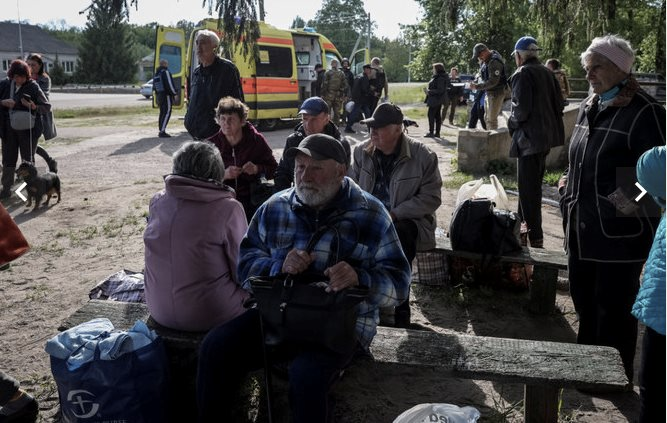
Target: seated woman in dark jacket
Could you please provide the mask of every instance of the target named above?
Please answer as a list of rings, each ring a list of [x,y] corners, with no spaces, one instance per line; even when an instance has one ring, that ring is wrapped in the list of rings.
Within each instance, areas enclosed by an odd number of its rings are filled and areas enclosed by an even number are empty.
[[[271,149],[263,135],[256,130],[253,125],[247,122],[248,107],[238,99],[231,97],[224,97],[219,101],[216,112],[216,119],[220,127],[220,131],[209,139],[219,148],[225,165],[224,183],[235,189],[237,198],[242,204],[245,210],[247,220],[250,221],[256,209],[263,201],[252,194],[252,189],[259,190],[260,178],[273,179],[277,164]]]

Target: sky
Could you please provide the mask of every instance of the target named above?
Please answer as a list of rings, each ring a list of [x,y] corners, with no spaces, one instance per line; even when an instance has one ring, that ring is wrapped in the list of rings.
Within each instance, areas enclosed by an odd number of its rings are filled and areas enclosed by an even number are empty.
[[[2,0],[2,16],[0,20],[8,20],[17,21],[20,15],[21,21],[33,24],[54,24],[60,28],[61,21],[65,20],[65,26],[83,27],[86,22],[86,14],[77,13],[89,6],[92,0]],[[196,22],[208,16],[207,9],[202,7],[202,0],[139,0],[139,9],[130,8],[130,23],[141,25],[155,21],[166,26],[174,24],[183,19]],[[364,0],[365,10],[371,14],[371,18],[377,25],[374,35],[380,37],[396,38],[399,34],[399,24],[412,24],[417,23],[421,14],[419,7],[415,0]],[[322,5],[321,1],[313,0],[265,0],[266,22],[283,29],[288,28],[297,15],[307,21],[313,18]]]

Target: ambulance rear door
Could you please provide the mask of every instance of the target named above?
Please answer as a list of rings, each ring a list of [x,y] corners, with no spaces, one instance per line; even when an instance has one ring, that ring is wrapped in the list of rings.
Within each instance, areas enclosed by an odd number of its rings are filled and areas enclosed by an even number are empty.
[[[173,76],[174,84],[178,92],[173,103],[173,108],[180,109],[184,106],[186,75],[186,52],[185,35],[183,29],[157,26],[156,33],[156,45],[154,63],[154,73],[159,65],[160,60],[164,59],[168,61],[168,67]],[[156,108],[156,99],[154,98],[153,103]]]

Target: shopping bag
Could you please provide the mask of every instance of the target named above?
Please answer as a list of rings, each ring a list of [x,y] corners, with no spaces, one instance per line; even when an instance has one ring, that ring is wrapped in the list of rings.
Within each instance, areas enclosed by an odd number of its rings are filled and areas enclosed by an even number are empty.
[[[113,331],[111,323],[106,319],[93,319],[59,334],[48,342],[46,349],[50,356],[52,373],[57,385],[63,422],[72,423],[119,421],[137,423],[161,423],[167,421],[168,387],[168,363],[162,339],[149,330],[143,322],[138,321],[130,331],[122,332]]]
[[[428,403],[417,405],[404,412],[395,419],[393,423],[423,423],[436,422],[459,423],[476,423],[480,417],[479,411],[473,407],[468,406],[460,407],[452,404],[442,403]]]

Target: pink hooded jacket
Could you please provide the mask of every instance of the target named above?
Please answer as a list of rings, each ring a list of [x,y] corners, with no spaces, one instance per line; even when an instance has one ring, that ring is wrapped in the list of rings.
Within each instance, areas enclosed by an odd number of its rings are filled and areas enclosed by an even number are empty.
[[[237,284],[236,270],[240,243],[247,229],[246,219],[242,206],[234,197],[234,192],[228,187],[177,175],[168,175],[165,180],[165,190],[158,193],[151,200],[147,227],[144,234],[145,254],[145,291],[147,304],[152,317],[163,326],[183,331],[206,331],[230,320],[244,312],[243,303],[250,295]]]

